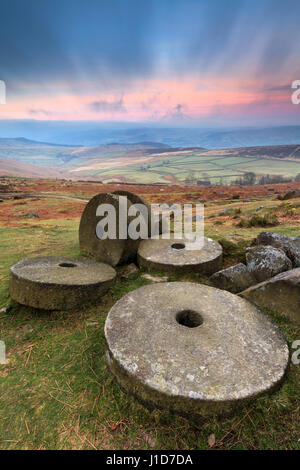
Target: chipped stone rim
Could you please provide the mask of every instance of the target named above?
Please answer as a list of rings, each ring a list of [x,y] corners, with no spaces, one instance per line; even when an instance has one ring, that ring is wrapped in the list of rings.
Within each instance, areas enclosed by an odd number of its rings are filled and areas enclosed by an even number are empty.
[[[60,264],[74,264],[74,268],[80,266],[84,266],[92,268],[95,267],[100,268],[101,264],[108,271],[110,271],[111,275],[108,279],[96,279],[93,281],[83,283],[86,286],[92,286],[99,283],[104,282],[115,279],[117,274],[114,268],[106,263],[98,262],[92,260],[79,258],[71,258],[51,256],[42,256],[40,257],[36,257],[24,259],[19,261],[13,265],[10,269],[11,275],[19,279],[35,284],[43,284],[55,286],[62,286],[73,287],[84,285],[80,283],[68,283],[54,282],[46,279],[42,279],[34,280],[27,277],[17,270],[22,267],[26,268],[26,263],[36,261],[37,266],[39,261],[44,261],[48,258],[50,262],[51,261],[57,260],[57,265],[51,265],[51,267],[60,267],[68,269],[68,267],[60,266]]]
[[[191,269],[201,273],[212,274],[222,268],[223,256],[223,249],[219,242],[208,237],[204,237],[204,246],[197,250],[193,249],[191,250],[185,249],[187,245],[191,243],[190,239],[186,236],[179,238],[176,237],[176,233],[172,233],[170,239],[162,239],[164,238],[154,239],[142,240],[139,246],[137,255],[139,265],[149,269],[156,269],[166,271],[178,270],[181,271],[185,270],[188,271]],[[172,246],[177,245],[186,245],[181,248],[177,249]]]
[[[116,272],[111,266],[102,263],[98,263],[88,260],[73,259],[61,257],[49,257],[43,257],[29,258],[21,261],[13,266],[10,271],[9,292],[12,299],[20,304],[35,308],[41,310],[66,310],[78,308],[89,302],[98,300],[115,282]],[[60,268],[59,264],[68,265]]]

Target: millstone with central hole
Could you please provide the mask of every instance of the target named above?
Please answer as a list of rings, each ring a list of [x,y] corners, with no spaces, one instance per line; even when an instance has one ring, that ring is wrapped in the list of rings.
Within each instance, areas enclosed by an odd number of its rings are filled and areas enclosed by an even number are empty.
[[[173,282],[144,286],[126,295],[113,306],[108,315],[105,325],[105,334],[107,345],[107,357],[111,371],[121,388],[131,393],[150,408],[164,408],[188,417],[200,417],[231,412],[237,407],[265,392],[271,391],[283,378],[288,364],[289,352],[287,344],[279,329],[268,316],[259,311],[255,306],[235,295],[228,292],[204,285],[187,282]]]
[[[38,257],[29,259],[23,260],[11,267],[11,275],[9,288],[12,299],[24,305],[36,308],[50,310],[64,310],[76,308],[87,302],[98,299],[113,285],[116,275],[115,270],[109,265],[88,260],[57,257]]]
[[[209,275],[214,273],[222,268],[222,246],[217,242],[205,236],[203,246],[199,249],[188,250],[187,247],[190,242],[187,238],[179,239],[176,238],[176,232],[171,239],[154,239],[144,240],[140,243],[138,251],[138,259],[139,265],[151,269],[155,269],[163,271],[180,272],[196,272]]]

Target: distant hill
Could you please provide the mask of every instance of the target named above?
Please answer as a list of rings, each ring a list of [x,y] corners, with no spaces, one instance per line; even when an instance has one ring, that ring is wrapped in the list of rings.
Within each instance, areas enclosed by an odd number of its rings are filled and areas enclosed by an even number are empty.
[[[259,157],[263,158],[295,160],[300,160],[300,144],[298,145],[291,145],[269,146],[257,146],[253,147],[231,148],[221,149],[217,151],[219,155],[238,155],[244,157]],[[210,150],[205,153],[207,155],[211,154],[215,154],[217,150]]]
[[[169,145],[155,142],[147,142],[123,144],[115,143],[105,145],[91,146],[86,147],[82,146],[73,146],[39,142],[21,137],[19,138],[0,138],[0,158],[18,161],[33,165],[43,166],[55,168],[60,168],[79,165],[83,162],[88,159],[115,157],[119,157],[126,154],[127,158],[134,155],[139,156],[143,153],[160,152],[164,152],[170,149]]]
[[[192,181],[211,181],[211,183],[225,183],[235,180],[250,171],[260,175],[279,175],[292,178],[300,172],[300,145],[260,146],[228,148],[209,150],[199,147],[172,147],[167,144],[146,141],[135,143],[115,143],[93,146],[76,146],[54,145],[21,138],[13,139],[4,139],[0,140],[0,175],[70,178],[75,179],[95,179],[103,181],[115,181],[149,183],[158,183]]]
[[[31,140],[23,137],[20,137],[16,138],[0,138],[0,148],[1,146],[20,147],[28,147],[39,146],[37,147],[43,146],[50,147],[48,146],[57,147],[61,147],[61,145],[59,144],[42,142]]]
[[[112,154],[107,154],[107,157],[97,158],[85,158],[80,161],[76,159],[76,166],[68,166],[69,173],[72,177],[81,178],[93,177],[105,182],[112,181],[147,183],[177,183],[186,182],[209,181],[213,184],[225,184],[238,179],[248,172],[254,172],[257,176],[268,175],[278,175],[288,178],[294,178],[300,171],[299,144],[289,146],[262,146],[246,148],[233,148],[214,150],[207,150],[199,148],[173,148],[156,151],[145,151],[124,152],[123,155],[117,154],[112,159]]]
[[[162,126],[152,126],[148,124],[126,123],[114,123],[78,121],[67,122],[59,121],[15,120],[0,120],[0,138],[15,137],[21,136],[39,142],[52,142],[64,146],[94,146],[118,143],[119,144],[153,143],[168,145],[172,147],[202,147],[210,149],[229,148],[237,148],[255,146],[293,145],[300,143],[300,125],[268,127],[260,128],[256,127],[238,128],[233,126],[220,128],[196,127],[195,122],[193,127],[167,127],[166,123]]]
[[[48,168],[45,172],[45,167],[38,166],[6,159],[0,158],[0,176],[15,176],[26,177],[47,178],[45,177],[54,178],[61,178],[64,176],[59,172],[54,169]]]

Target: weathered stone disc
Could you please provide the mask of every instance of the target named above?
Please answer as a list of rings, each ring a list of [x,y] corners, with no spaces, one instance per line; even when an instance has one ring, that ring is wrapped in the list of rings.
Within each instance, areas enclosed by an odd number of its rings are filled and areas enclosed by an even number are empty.
[[[83,304],[92,300],[96,300],[104,294],[114,282],[116,274],[115,270],[109,265],[88,260],[59,257],[37,257],[23,260],[11,267],[11,275],[9,288],[12,299],[20,303],[31,307],[49,310],[65,310],[79,307]]]
[[[79,241],[81,251],[88,256],[96,260],[115,266],[121,262],[128,260],[137,249],[137,244],[135,240],[119,239],[119,196],[114,194],[101,193],[93,197],[88,203],[85,208],[81,218],[79,230]],[[110,204],[115,208],[116,214],[116,239],[108,239],[102,240],[97,237],[96,231],[97,223],[103,218],[96,215],[96,210],[100,204]],[[127,210],[131,204],[128,198]],[[130,242],[135,246],[132,250]]]
[[[149,269],[155,269],[163,271],[170,271],[177,272],[192,271],[210,275],[222,268],[222,246],[217,242],[204,236],[204,243],[203,248],[195,250],[187,250],[186,248],[188,241],[184,239],[177,239],[175,233],[173,238],[169,240],[165,239],[155,239],[143,240],[140,244],[138,251],[138,264]]]
[[[287,344],[278,327],[252,304],[231,293],[204,285],[187,282],[174,282],[144,286],[126,295],[113,306],[108,315],[105,325],[105,335],[108,349],[107,356],[110,368],[119,385],[125,390],[133,394],[141,401],[151,407],[164,408],[188,417],[196,417],[214,414],[226,414],[242,403],[272,389],[282,380],[288,364],[289,352]]]

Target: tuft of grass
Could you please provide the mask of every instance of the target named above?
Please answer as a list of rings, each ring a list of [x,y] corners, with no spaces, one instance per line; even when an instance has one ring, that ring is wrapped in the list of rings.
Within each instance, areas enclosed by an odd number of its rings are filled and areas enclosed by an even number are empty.
[[[243,239],[236,242],[235,243],[225,238],[222,238],[218,240],[221,245],[222,245],[223,251],[223,255],[225,259],[226,260],[230,259],[232,265],[233,264],[246,261],[245,260],[245,251],[248,246],[249,246],[249,242],[248,242],[244,240]]]
[[[262,215],[255,214],[247,218],[241,218],[241,219],[237,224],[237,226],[241,228],[245,227],[249,228],[250,227],[261,227],[274,226],[279,225],[279,222],[278,218],[274,215],[270,214],[266,214]]]

